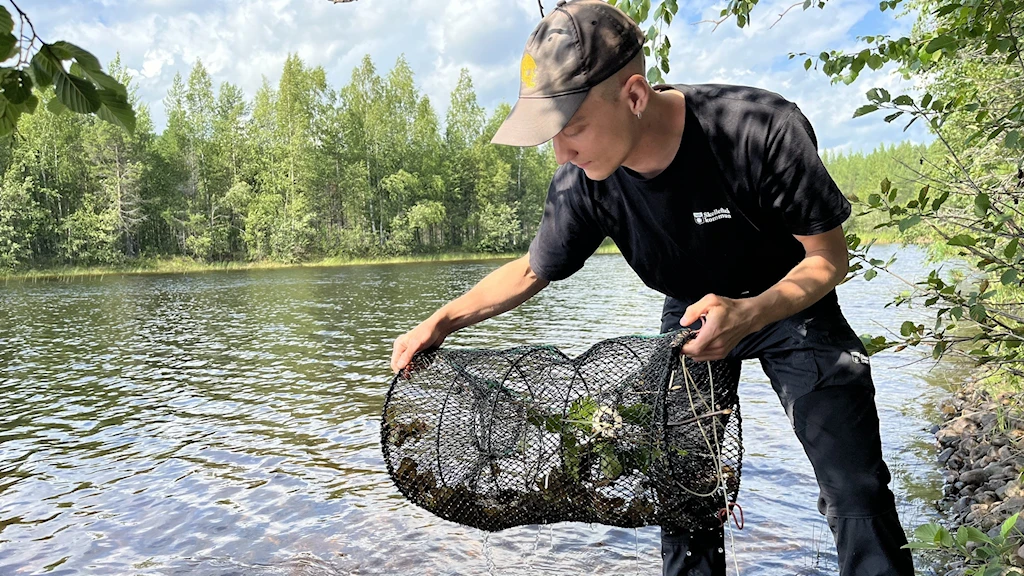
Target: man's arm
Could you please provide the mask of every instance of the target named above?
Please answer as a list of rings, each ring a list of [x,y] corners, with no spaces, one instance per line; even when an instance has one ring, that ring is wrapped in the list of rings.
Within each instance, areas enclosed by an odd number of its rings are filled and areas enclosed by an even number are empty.
[[[515,308],[542,290],[549,282],[538,277],[530,267],[528,254],[504,265],[487,276],[465,294],[445,305],[415,328],[396,339],[391,359],[391,368],[396,373],[407,365],[417,352],[440,345],[449,334]]]
[[[683,347],[682,352],[699,361],[723,358],[746,336],[774,322],[786,318],[811,306],[841,282],[848,272],[848,251],[841,225],[828,232],[811,236],[795,236],[805,248],[805,258],[777,283],[757,296],[743,299],[731,299],[709,294],[689,307],[679,322],[684,326],[695,323],[702,315],[706,315],[705,323],[697,337]]]

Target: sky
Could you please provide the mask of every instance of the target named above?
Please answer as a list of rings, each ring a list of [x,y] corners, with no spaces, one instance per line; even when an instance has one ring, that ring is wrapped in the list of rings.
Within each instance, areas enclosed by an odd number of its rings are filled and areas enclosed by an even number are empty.
[[[177,71],[185,78],[199,57],[217,85],[225,81],[240,86],[251,99],[265,79],[276,86],[287,54],[297,53],[307,65],[322,66],[336,90],[349,83],[352,70],[368,53],[382,76],[404,55],[415,73],[418,89],[429,97],[442,121],[461,68],[469,69],[479,102],[490,114],[500,102],[514,102],[519,89],[519,64],[525,42],[540,17],[537,0],[360,0],[336,4],[329,0],[15,0],[31,19],[42,41],[68,40],[90,51],[106,64],[119,52],[123,63],[133,75],[140,99],[149,106],[158,133],[166,123],[163,100]],[[668,31],[672,46],[668,82],[745,84],[772,90],[797,103],[813,124],[822,150],[867,152],[882,144],[931,141],[928,131],[916,124],[904,133],[902,124],[886,125],[880,113],[852,119],[854,109],[866,103],[865,92],[876,85],[897,93],[914,89],[890,70],[866,71],[851,86],[833,84],[821,71],[803,69],[803,58],[788,59],[790,52],[816,54],[827,49],[861,49],[857,36],[872,34],[906,35],[913,23],[911,16],[893,20],[891,12],[879,13],[877,0],[830,0],[825,9],[791,10],[779,21],[779,16],[793,1],[762,0],[757,6],[750,27],[740,30],[730,21],[718,27],[700,21],[716,18],[724,4],[709,1],[679,0],[679,14]],[[549,12],[556,0],[541,0]]]

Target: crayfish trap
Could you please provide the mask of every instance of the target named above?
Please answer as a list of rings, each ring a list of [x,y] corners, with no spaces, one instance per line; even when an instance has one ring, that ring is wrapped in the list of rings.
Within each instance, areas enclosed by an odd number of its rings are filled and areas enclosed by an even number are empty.
[[[719,526],[718,512],[736,500],[742,459],[741,422],[737,390],[740,368],[739,361],[696,362],[680,355],[680,347],[694,333],[683,330],[658,336],[626,336],[602,341],[574,359],[551,346],[519,347],[502,351],[441,349],[418,354],[407,369],[394,378],[385,402],[381,430],[383,452],[390,476],[405,498],[442,518],[489,532],[517,526],[572,521],[627,527],[658,525],[678,530]]]

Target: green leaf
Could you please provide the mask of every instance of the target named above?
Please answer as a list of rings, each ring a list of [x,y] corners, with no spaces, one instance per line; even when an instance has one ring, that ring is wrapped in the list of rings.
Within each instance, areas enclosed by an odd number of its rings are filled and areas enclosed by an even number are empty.
[[[1017,522],[1020,512],[1018,512],[1013,515],[1005,520],[1001,527],[1000,532],[1001,537],[1005,539],[1013,529]]]
[[[28,100],[32,93],[32,81],[28,74],[22,70],[14,70],[5,75],[0,85],[0,90],[2,90],[4,97],[12,104],[21,104]]]
[[[917,328],[916,324],[910,321],[904,321],[901,326],[900,330],[901,336],[908,337],[917,331]]]
[[[57,97],[54,97],[49,100],[46,107],[49,112],[53,114],[58,116],[66,112],[67,112],[67,107],[63,105]]]
[[[957,41],[953,36],[944,34],[933,38],[925,47],[925,51],[929,53],[933,53],[940,50],[945,50],[955,48]]]
[[[920,223],[921,219],[921,216],[916,214],[904,219],[899,222],[899,231],[904,232],[910,228]]]
[[[975,215],[979,217],[985,217],[991,206],[989,195],[982,193],[975,197],[974,208]]]
[[[854,113],[853,118],[859,117],[878,110],[878,106],[870,104],[859,107]]]
[[[873,70],[877,70],[883,66],[884,62],[881,56],[877,54],[872,54],[867,61],[867,65]]]
[[[9,11],[4,7],[0,5],[0,33],[4,32],[9,33],[13,32],[14,26],[13,18]]]
[[[871,270],[867,270],[864,274],[864,278],[867,282],[871,280],[877,276],[877,271],[874,269],[869,269]]]
[[[32,94],[26,101],[19,105],[13,105],[20,109],[21,112],[26,113],[32,114],[36,111],[38,104],[39,100],[36,95]]]
[[[60,41],[49,45],[59,53],[69,53],[81,67],[87,70],[93,71],[99,71],[104,68],[100,65],[98,59],[88,51],[75,45],[70,42]]]
[[[62,70],[55,78],[55,88],[57,96],[68,109],[80,113],[94,113],[100,108],[100,101],[95,86],[87,80],[76,76],[72,76]]]
[[[981,304],[976,304],[970,307],[969,314],[972,320],[979,323],[983,322],[987,317],[987,312],[985,307]]]
[[[946,341],[939,341],[934,345],[932,353],[933,358],[936,359],[940,358],[946,348]]]
[[[809,70],[813,63],[811,59],[807,58],[804,63],[804,66],[805,70]]]
[[[909,542],[901,547],[904,549],[908,549],[912,550],[917,549],[925,549],[932,550],[940,548],[938,545],[932,542]]]
[[[939,542],[938,534],[946,530],[941,525],[933,523],[929,523],[917,527],[914,532],[914,538],[923,542]]]
[[[63,73],[63,65],[53,55],[50,50],[48,45],[43,45],[32,58],[30,69],[34,77],[35,85],[39,87],[49,86],[53,85],[54,77],[59,73]]]
[[[947,240],[947,245],[952,246],[970,247],[977,245],[977,239],[967,234],[959,234]]]
[[[912,97],[905,95],[900,95],[896,97],[892,102],[897,105],[908,106],[913,105],[914,102]]]
[[[8,110],[10,107],[7,101],[0,96],[0,137],[12,134],[16,125],[16,118],[8,116]]]
[[[70,74],[80,76],[90,79],[102,89],[112,90],[121,94],[127,97],[127,90],[125,86],[112,77],[99,70],[89,70],[81,66],[76,61],[70,68]]]
[[[121,127],[130,132],[134,132],[136,124],[136,119],[135,112],[122,94],[109,90],[101,90],[97,92],[97,97],[100,102],[100,106],[97,112],[97,116],[103,120]]]
[[[5,61],[12,57],[17,53],[18,41],[14,35],[8,32],[0,32],[0,61]]]
[[[624,471],[623,465],[610,445],[602,443],[600,451],[600,462],[601,474],[606,478],[613,481],[619,478]]]
[[[1000,280],[1002,284],[1008,286],[1017,283],[1017,271],[1011,268],[1004,271],[1002,275]]]
[[[944,191],[941,195],[932,202],[932,211],[938,211],[939,209],[949,197],[949,191]]]
[[[966,534],[966,542],[988,543],[992,543],[992,539],[979,529],[971,526],[962,526],[962,528]]]
[[[1013,238],[1007,245],[1004,250],[1004,256],[1008,259],[1012,259],[1016,254],[1019,244],[1019,238]]]

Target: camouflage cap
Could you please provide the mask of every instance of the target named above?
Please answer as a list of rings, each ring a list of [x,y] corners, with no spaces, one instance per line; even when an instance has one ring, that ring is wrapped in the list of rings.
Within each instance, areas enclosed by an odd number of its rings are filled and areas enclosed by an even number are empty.
[[[590,89],[613,75],[629,62],[643,49],[644,35],[635,22],[619,9],[601,0],[559,0],[556,9],[542,19],[529,38],[521,62],[521,82],[518,102],[490,142],[520,146],[536,146],[553,138],[569,121],[585,99]]]

